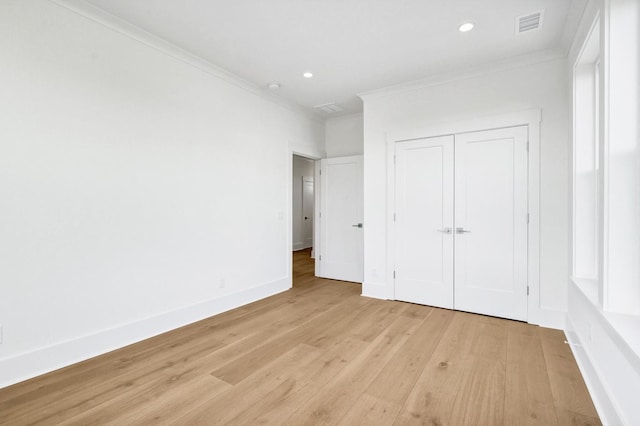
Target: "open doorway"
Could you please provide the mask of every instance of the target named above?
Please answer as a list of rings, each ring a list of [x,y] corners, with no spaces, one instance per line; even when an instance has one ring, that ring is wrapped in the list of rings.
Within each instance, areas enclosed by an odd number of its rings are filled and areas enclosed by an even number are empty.
[[[314,222],[314,207],[315,187],[314,183],[315,163],[313,160],[297,155],[293,155],[292,194],[292,245],[293,251],[307,250],[312,251],[314,244],[313,226]]]
[[[293,260],[292,264],[294,285],[295,285],[296,277],[308,273],[307,269],[313,270],[314,266],[314,221],[315,199],[315,161],[305,157],[294,154],[292,164],[292,240]]]

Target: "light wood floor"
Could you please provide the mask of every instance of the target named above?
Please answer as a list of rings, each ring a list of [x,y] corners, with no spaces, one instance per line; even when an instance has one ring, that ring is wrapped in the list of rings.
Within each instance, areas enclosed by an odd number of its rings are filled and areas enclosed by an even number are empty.
[[[524,425],[588,425],[601,424],[562,332],[501,319],[398,302],[374,300],[360,296],[361,285],[315,278],[308,250],[294,254],[294,286],[292,290],[41,377],[0,390],[0,423],[13,425],[34,424],[178,424],[182,425],[237,424],[333,424]]]

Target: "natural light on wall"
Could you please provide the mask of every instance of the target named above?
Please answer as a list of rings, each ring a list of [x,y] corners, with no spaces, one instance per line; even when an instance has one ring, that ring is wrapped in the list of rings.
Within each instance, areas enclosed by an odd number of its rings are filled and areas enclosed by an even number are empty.
[[[595,20],[574,65],[573,194],[573,280],[593,302],[606,312],[635,315],[640,315],[640,67],[640,2],[636,0],[608,0],[600,17]]]
[[[603,79],[605,86],[604,110],[608,112],[604,121],[605,127],[601,133],[604,138],[604,153],[607,164],[604,176],[605,203],[604,246],[607,251],[604,258],[605,266],[602,287],[603,309],[607,311],[628,314],[640,315],[640,106],[640,2],[636,0],[612,0],[605,2],[607,36],[604,41],[606,61]]]
[[[592,27],[590,33],[574,67],[574,112],[573,205],[573,278],[595,303],[599,304],[598,288],[599,220],[599,172],[599,88],[600,26],[598,20]]]

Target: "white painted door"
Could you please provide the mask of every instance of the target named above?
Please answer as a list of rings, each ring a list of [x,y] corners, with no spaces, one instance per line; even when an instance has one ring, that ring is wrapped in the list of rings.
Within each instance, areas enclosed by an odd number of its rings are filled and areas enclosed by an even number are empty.
[[[318,276],[347,281],[362,282],[363,278],[363,179],[362,156],[321,159],[320,177],[321,181],[320,226],[320,255],[317,260],[318,264],[317,272]]]
[[[304,248],[309,248],[313,246],[313,224],[314,190],[314,182],[313,177],[307,177],[303,177],[302,192],[302,212],[303,240]]]
[[[517,127],[455,135],[455,287],[455,309],[520,320],[527,320],[527,183],[528,175],[527,126]]]
[[[528,175],[527,126],[516,127],[431,138],[395,143],[395,299],[519,320],[527,320],[527,223]]]
[[[396,240],[395,299],[446,308],[453,308],[453,213],[454,193],[453,189],[454,169],[454,136],[444,136],[404,142],[396,143],[395,210]]]

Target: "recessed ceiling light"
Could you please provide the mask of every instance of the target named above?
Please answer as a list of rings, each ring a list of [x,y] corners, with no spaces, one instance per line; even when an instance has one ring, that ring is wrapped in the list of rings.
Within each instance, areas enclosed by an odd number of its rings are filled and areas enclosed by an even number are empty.
[[[306,72],[302,75],[306,78],[312,78],[313,76],[314,75],[310,72]]]
[[[470,22],[465,22],[458,27],[458,30],[461,32],[466,32],[471,31],[474,27],[475,26],[474,23]]]

